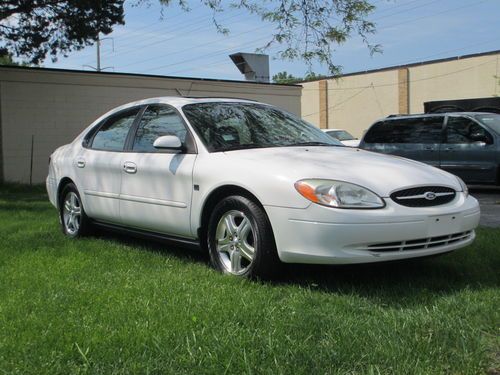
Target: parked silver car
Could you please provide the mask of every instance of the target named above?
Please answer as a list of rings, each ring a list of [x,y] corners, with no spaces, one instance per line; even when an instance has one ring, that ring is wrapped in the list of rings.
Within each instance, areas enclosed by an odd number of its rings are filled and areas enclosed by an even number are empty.
[[[462,178],[466,183],[489,184],[500,185],[500,115],[491,113],[474,113],[454,112],[437,114],[390,116],[377,122],[371,126],[362,139],[359,147],[367,150],[396,155],[420,161],[445,170]]]

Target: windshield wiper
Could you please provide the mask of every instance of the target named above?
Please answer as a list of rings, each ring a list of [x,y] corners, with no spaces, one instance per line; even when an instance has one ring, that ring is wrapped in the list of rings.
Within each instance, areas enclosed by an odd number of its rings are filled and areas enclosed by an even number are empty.
[[[273,145],[269,145],[253,143],[250,143],[246,144],[238,144],[222,147],[216,150],[217,151],[222,152],[234,150],[250,149],[255,148],[260,148],[273,147]]]
[[[286,147],[301,146],[327,146],[342,147],[345,145],[340,145],[323,142],[317,141],[311,141],[307,142],[301,142],[290,144],[285,145]]]

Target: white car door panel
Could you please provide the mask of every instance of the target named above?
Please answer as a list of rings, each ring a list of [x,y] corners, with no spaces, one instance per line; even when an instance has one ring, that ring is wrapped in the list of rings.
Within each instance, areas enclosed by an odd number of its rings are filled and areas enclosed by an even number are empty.
[[[124,225],[156,232],[183,237],[194,237],[190,228],[190,219],[193,173],[196,154],[187,149],[177,151],[173,150],[160,150],[153,147],[153,143],[158,137],[166,135],[176,135],[185,145],[188,132],[182,119],[172,107],[164,105],[150,105],[145,111],[136,127],[135,133],[128,146],[129,150],[123,154],[121,175],[120,214],[121,220]]]
[[[138,153],[137,153],[129,153],[124,156],[123,165],[132,164],[136,165],[136,171],[132,173],[128,172],[123,167],[122,174],[122,183],[120,199],[120,212],[122,223],[125,225],[178,236],[192,237],[190,226],[190,214],[192,190],[192,176],[194,163],[196,158],[195,154]]]
[[[78,177],[79,185],[85,198],[85,209],[90,218],[115,223],[120,223],[119,202],[122,174],[122,160],[124,155],[123,151],[128,134],[134,123],[140,108],[136,107],[109,117],[102,122],[95,134],[88,140],[84,140],[87,144],[77,156],[74,162]]]
[[[85,199],[86,205],[85,209],[87,213],[91,218],[106,221],[117,222],[119,219],[119,204],[118,200],[120,191],[121,181],[121,164],[122,154],[120,153],[83,149],[76,162],[77,166],[77,171]]]

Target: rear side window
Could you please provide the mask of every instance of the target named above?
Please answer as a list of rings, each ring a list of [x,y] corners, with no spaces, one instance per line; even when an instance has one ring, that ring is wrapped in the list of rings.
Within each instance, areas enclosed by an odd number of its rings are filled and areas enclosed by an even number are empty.
[[[173,108],[163,105],[156,105],[154,106],[148,106],[142,117],[135,136],[133,147],[133,151],[144,152],[157,152],[158,150],[153,147],[153,143],[158,137],[168,135],[174,135],[178,137],[184,145],[187,133],[186,128],[181,118]]]
[[[443,122],[444,116],[434,116],[432,117],[412,118],[388,120],[379,122],[372,126],[365,136],[365,143],[409,143],[418,144],[441,143]]]
[[[130,129],[133,124],[139,110],[139,108],[135,108],[135,109],[121,113],[106,120],[96,133],[93,139],[91,147],[93,149],[112,151],[123,151],[127,136]]]

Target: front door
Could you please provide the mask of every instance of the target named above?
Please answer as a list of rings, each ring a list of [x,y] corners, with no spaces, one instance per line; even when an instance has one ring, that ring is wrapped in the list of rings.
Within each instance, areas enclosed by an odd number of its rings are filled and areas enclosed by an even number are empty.
[[[183,237],[196,237],[191,233],[190,222],[191,198],[193,189],[192,176],[196,153],[192,147],[191,136],[182,119],[174,108],[161,104],[155,104],[147,107],[136,127],[135,136],[131,138],[127,152],[123,155],[122,164],[122,179],[120,199],[120,216],[124,225],[156,232]],[[179,137],[184,147],[184,151],[178,152],[168,152],[154,148],[153,144],[156,138],[165,135],[175,135]]]
[[[474,120],[468,117],[456,115],[458,116],[449,116],[447,120],[445,134],[445,142],[441,147],[441,160],[440,164],[441,168],[460,177],[465,181],[469,183],[494,183],[496,179],[496,173],[497,169],[494,140],[491,134],[482,126]]]

